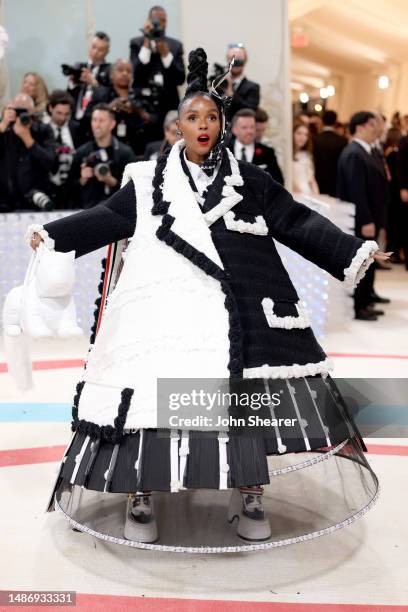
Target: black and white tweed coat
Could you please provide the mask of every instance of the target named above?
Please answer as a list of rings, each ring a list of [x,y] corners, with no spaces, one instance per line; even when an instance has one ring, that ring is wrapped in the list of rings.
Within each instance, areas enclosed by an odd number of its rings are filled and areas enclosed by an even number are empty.
[[[131,165],[125,173],[125,182],[133,177],[134,184],[130,181],[105,204],[44,226],[44,230],[55,243],[56,250],[65,251],[75,249],[78,256],[104,246],[129,238],[137,239],[137,223],[139,202],[135,202],[135,184],[137,188],[133,167],[140,173],[142,163],[152,178],[150,214],[157,220],[152,241],[158,240],[174,253],[188,262],[192,269],[215,280],[224,295],[229,324],[228,338],[229,342],[228,371],[233,377],[286,379],[327,374],[332,365],[315,338],[295,289],[281,261],[273,239],[286,245],[352,288],[372,261],[372,253],[378,249],[376,243],[364,241],[343,232],[328,220],[302,204],[296,203],[288,192],[265,172],[248,163],[236,161],[230,152],[225,154],[217,175],[202,206],[200,218],[206,221],[199,228],[184,223],[186,206],[199,206],[188,177],[183,170],[180,157],[183,141],[175,144],[169,156],[154,162],[141,162]],[[78,415],[78,393],[72,426],[97,436],[119,438],[127,426],[140,426],[131,419],[134,386],[127,383],[118,386],[121,390],[110,424]],[[161,296],[164,311],[166,307],[166,294]],[[81,382],[78,391],[88,383]],[[154,325],[154,321],[146,321],[146,325]]]

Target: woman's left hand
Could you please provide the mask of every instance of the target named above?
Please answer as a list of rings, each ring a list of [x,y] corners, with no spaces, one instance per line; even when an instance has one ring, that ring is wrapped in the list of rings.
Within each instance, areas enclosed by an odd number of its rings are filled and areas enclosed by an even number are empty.
[[[387,252],[385,253],[381,251],[377,251],[377,252],[373,254],[373,256],[374,260],[379,261],[388,261],[393,253],[394,252]]]

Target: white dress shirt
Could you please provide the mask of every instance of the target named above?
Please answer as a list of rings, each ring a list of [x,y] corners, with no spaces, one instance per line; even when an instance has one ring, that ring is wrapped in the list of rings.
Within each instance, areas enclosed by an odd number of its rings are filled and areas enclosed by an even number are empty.
[[[255,150],[255,144],[254,142],[248,145],[245,145],[235,138],[234,149],[234,155],[237,160],[242,160],[242,150],[244,147],[245,151],[246,161],[252,162],[254,156]]]
[[[199,198],[198,196],[197,200],[201,207],[203,203],[202,196],[204,192],[213,182],[218,172],[220,166],[219,162],[216,167],[212,176],[209,176],[204,172],[199,164],[189,161],[186,156],[186,149],[184,149],[183,154],[188,168],[195,185],[197,188]]]
[[[62,144],[69,147],[74,151],[74,145],[70,131],[68,126],[68,122],[66,123],[60,128],[51,120],[49,124],[53,131],[56,140],[58,136],[58,130],[61,129],[61,136]]]
[[[358,138],[353,138],[353,141],[357,142],[360,146],[362,146],[365,151],[370,155],[371,155],[371,146],[366,142]]]
[[[152,52],[156,50],[156,45],[155,41],[151,41],[151,48],[146,47],[142,45],[138,56],[141,63],[145,65],[149,63],[151,59]],[[170,51],[164,56],[160,58],[165,69],[168,69],[172,62],[174,58],[173,54]]]

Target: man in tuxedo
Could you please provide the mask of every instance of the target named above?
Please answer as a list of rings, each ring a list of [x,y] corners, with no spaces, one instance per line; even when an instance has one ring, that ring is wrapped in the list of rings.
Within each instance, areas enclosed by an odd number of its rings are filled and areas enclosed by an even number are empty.
[[[185,70],[183,58],[183,47],[180,41],[166,36],[167,14],[161,6],[153,6],[149,12],[148,19],[144,25],[143,35],[130,40],[130,60],[132,64],[134,77],[133,85],[136,92],[142,89],[145,96],[150,91],[151,100],[160,116],[160,125],[169,110],[177,109],[180,100],[177,87],[183,84],[185,77]]]
[[[110,49],[110,38],[105,32],[96,32],[90,41],[87,61],[78,63],[74,66],[81,70],[81,74],[79,80],[75,77],[69,77],[68,86],[68,91],[74,99],[74,118],[80,122],[81,134],[82,142],[89,136],[89,124],[86,119],[83,121],[87,106],[92,97],[94,89],[100,85],[108,85],[110,81],[111,64],[105,61]]]
[[[259,105],[260,99],[260,88],[259,84],[249,80],[244,75],[245,66],[248,59],[248,55],[245,46],[241,43],[232,43],[228,46],[227,57],[228,65],[235,55],[234,64],[231,70],[231,74],[227,78],[227,86],[225,91],[226,95],[232,97],[231,103],[227,111],[227,119],[231,120],[234,115],[241,109],[252,109],[255,111]]]
[[[332,110],[328,110],[323,113],[322,121],[324,126],[322,132],[316,135],[314,142],[315,175],[319,188],[320,193],[329,195],[335,198],[337,185],[337,166],[338,160],[342,151],[347,145],[347,140],[336,133],[334,127],[337,120],[337,113]]]
[[[256,113],[251,109],[242,109],[234,115],[232,122],[232,137],[229,142],[228,146],[238,160],[246,161],[255,164],[270,174],[274,180],[283,185],[284,181],[282,173],[278,164],[274,149],[266,145],[256,141]]]
[[[71,196],[68,178],[70,171],[75,151],[81,143],[79,125],[80,124],[71,118],[71,114],[74,106],[74,100],[67,92],[60,90],[54,90],[50,95],[47,109],[49,114],[43,121],[52,129],[57,146],[55,163],[50,175],[52,190],[51,196],[57,208],[70,208],[71,204],[70,200]]]
[[[353,114],[350,123],[350,132],[353,137],[353,141],[343,149],[339,159],[337,175],[337,195],[340,199],[354,203],[356,208],[355,217],[355,236],[368,240],[374,240],[378,237],[380,230],[385,228],[387,223],[387,211],[388,189],[384,176],[377,162],[372,155],[372,146],[377,136],[377,122],[374,114],[367,111],[363,111]],[[357,287],[354,294],[355,318],[360,320],[375,321],[383,311],[375,310],[372,306],[373,301],[383,301],[387,298],[375,299],[374,281],[375,269],[371,265]]]

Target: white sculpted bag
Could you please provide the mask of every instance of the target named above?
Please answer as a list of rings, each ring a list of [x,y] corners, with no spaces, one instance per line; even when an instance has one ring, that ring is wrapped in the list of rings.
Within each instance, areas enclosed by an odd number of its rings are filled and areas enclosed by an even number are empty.
[[[9,372],[15,379],[19,388],[23,390],[32,386],[31,363],[29,352],[28,338],[53,337],[69,337],[82,335],[83,331],[77,326],[75,305],[72,296],[75,278],[75,271],[74,267],[75,251],[67,253],[60,253],[49,249],[41,242],[39,248],[32,254],[23,285],[13,288],[6,297],[3,309],[3,323],[5,346]]]

